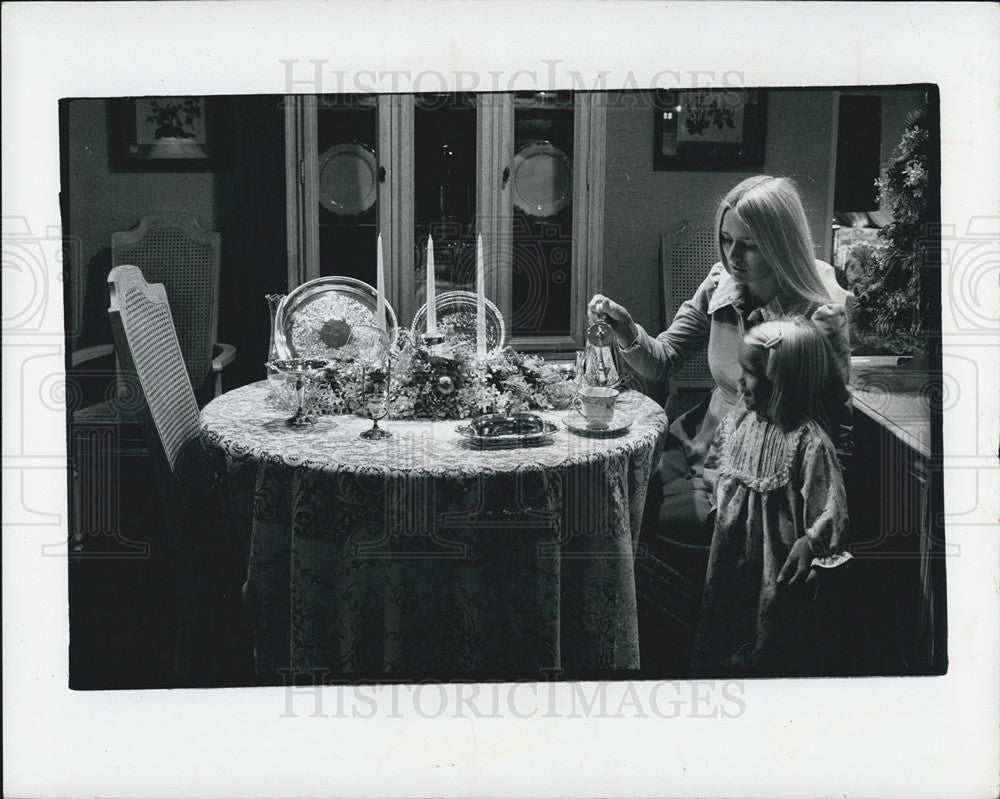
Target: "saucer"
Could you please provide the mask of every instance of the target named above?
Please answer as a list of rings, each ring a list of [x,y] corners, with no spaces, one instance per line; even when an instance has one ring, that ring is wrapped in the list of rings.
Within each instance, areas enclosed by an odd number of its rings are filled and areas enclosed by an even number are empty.
[[[577,433],[587,435],[611,435],[621,433],[628,430],[632,423],[632,419],[616,412],[606,426],[599,427],[589,425],[581,415],[574,413],[563,417],[562,421],[569,429]]]

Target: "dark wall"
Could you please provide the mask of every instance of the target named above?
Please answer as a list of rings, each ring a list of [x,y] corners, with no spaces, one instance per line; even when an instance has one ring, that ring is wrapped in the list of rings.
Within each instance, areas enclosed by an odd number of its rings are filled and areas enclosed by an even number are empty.
[[[661,305],[658,292],[660,235],[681,225],[689,217],[713,213],[726,192],[744,178],[756,172],[793,177],[800,187],[818,258],[830,260],[832,244],[833,195],[836,164],[836,115],[840,92],[832,89],[770,89],[767,93],[767,115],[764,164],[760,169],[737,172],[654,172],[652,162],[654,111],[649,93],[636,93],[645,100],[614,104],[608,110],[607,134],[604,257],[604,292],[627,306],[637,321],[651,330],[660,330]],[[921,87],[854,89],[850,93],[870,95],[881,99],[880,158],[884,166],[903,133],[907,113],[924,105],[924,91]]]
[[[281,95],[230,97],[229,157],[226,169],[216,176],[213,205],[216,228],[222,237],[222,259],[219,340],[237,346],[237,360],[226,372],[225,390],[264,378],[269,336],[269,314],[264,295],[287,291],[287,277],[284,112]]]
[[[213,193],[216,176],[212,173],[160,173],[112,172],[109,161],[109,124],[107,100],[82,98],[67,101],[62,147],[67,156],[66,164],[67,186],[60,187],[68,199],[64,206],[63,233],[74,238],[76,244],[68,250],[76,260],[70,264],[70,279],[65,286],[72,330],[81,329],[80,336],[72,343],[74,347],[110,342],[110,328],[107,322],[108,295],[106,277],[111,267],[110,253],[111,233],[133,228],[142,216],[155,213],[182,212],[193,215],[203,227],[214,228]]]
[[[110,248],[111,233],[132,228],[146,214],[178,212],[192,214],[204,228],[217,230],[223,238],[218,340],[237,346],[237,361],[226,370],[226,389],[263,377],[269,330],[265,293],[285,290],[287,272],[284,167],[284,121],[280,95],[227,97],[221,122],[223,148],[221,165],[213,172],[113,172],[109,166],[107,100],[86,98],[68,100],[64,116],[66,171],[64,232],[76,240],[79,258],[70,265],[66,297],[70,329],[82,331],[69,342],[72,349],[110,341],[106,276],[111,267]]]

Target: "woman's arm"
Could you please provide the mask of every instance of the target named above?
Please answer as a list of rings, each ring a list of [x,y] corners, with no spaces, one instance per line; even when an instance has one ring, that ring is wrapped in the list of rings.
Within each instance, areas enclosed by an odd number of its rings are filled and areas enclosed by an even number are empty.
[[[721,264],[716,264],[691,298],[682,303],[668,329],[654,338],[628,316],[628,324],[622,324],[617,327],[622,354],[631,369],[644,379],[654,381],[664,380],[671,369],[678,369],[688,358],[707,348],[711,324],[711,319],[707,311],[709,302],[718,284],[722,269]],[[608,317],[613,318],[609,310]]]

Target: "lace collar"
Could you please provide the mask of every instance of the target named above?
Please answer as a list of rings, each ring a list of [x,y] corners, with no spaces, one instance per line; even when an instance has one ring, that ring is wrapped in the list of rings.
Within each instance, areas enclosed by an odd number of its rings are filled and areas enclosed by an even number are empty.
[[[721,432],[722,444],[719,470],[720,474],[734,478],[752,490],[760,492],[774,490],[788,484],[800,439],[807,426],[802,424],[795,430],[787,433],[757,414],[742,408],[731,413],[723,422]]]

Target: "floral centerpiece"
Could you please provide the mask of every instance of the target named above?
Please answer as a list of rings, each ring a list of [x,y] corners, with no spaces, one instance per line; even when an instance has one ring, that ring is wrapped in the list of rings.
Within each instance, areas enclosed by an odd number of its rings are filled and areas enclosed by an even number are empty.
[[[390,356],[389,381],[389,419],[463,419],[486,413],[507,413],[534,410],[566,408],[571,404],[575,386],[560,369],[537,356],[520,354],[509,347],[492,351],[483,360],[477,357],[474,344],[460,340],[453,345],[430,348],[419,346],[409,331],[400,330],[399,341]],[[328,414],[363,413],[362,379],[363,361],[348,343],[341,346],[321,382],[313,389],[311,402],[315,412]],[[372,372],[368,367],[367,378],[372,380]]]

